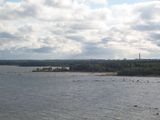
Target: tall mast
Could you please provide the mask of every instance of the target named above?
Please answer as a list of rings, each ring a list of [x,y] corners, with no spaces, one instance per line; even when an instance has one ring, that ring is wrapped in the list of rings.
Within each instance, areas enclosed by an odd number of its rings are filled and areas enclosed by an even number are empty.
[[[139,60],[141,60],[141,54],[139,52]]]

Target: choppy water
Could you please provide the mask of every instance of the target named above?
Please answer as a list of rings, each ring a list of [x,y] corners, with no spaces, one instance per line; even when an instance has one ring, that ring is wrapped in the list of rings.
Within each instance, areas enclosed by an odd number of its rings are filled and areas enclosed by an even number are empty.
[[[14,67],[0,66],[0,120],[160,120],[160,78],[148,77],[118,77],[96,76],[90,73],[31,73],[32,68]]]

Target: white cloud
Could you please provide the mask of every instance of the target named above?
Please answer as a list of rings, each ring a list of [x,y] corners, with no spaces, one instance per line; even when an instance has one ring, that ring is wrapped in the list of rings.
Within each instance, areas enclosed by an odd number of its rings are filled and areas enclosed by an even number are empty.
[[[107,7],[107,0],[34,0],[24,0],[21,2],[15,3],[3,1],[0,1],[0,43],[1,47],[0,50],[0,54],[4,53],[4,51],[13,51],[8,54],[15,54],[21,56],[23,54],[30,58],[33,57],[38,58],[42,58],[39,56],[50,58],[72,58],[75,56],[78,58],[86,58],[90,57],[95,58],[97,57],[102,58],[135,58],[140,51],[144,57],[149,57],[154,55],[160,58],[159,54],[160,50],[160,22],[160,16],[159,12],[160,8],[160,1],[150,1],[141,3],[129,4],[123,4]],[[93,10],[92,6],[100,5],[106,5],[106,7],[94,9]]]

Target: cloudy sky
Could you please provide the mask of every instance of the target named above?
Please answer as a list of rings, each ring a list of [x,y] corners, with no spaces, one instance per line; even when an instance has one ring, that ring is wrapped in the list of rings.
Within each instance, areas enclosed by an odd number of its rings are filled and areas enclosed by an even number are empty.
[[[160,58],[160,0],[0,0],[0,59],[114,59],[133,58],[137,58],[140,52],[143,58]]]

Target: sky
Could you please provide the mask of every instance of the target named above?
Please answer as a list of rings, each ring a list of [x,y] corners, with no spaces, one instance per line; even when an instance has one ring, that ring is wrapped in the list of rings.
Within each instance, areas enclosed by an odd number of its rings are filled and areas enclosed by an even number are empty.
[[[0,0],[0,59],[125,59],[123,58],[134,59],[138,58],[138,54],[141,53],[142,58],[151,59],[160,59],[160,0]]]

